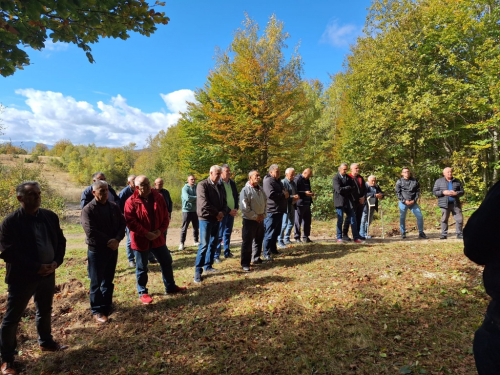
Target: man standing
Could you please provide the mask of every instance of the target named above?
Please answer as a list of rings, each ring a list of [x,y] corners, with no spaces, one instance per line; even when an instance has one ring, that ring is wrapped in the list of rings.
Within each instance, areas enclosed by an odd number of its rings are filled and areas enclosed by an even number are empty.
[[[202,276],[203,270],[208,273],[215,273],[220,271],[212,267],[214,260],[214,256],[219,238],[219,224],[230,211],[227,206],[225,190],[223,186],[218,183],[220,179],[222,171],[221,167],[217,165],[213,165],[210,169],[210,173],[209,177],[198,184],[197,189],[197,211],[200,228],[200,242],[195,263],[195,271],[194,282],[199,284],[202,280]]]
[[[297,242],[304,242],[309,243],[313,242],[309,239],[310,234],[312,217],[311,210],[311,204],[313,203],[313,199],[314,194],[311,190],[310,178],[312,177],[312,171],[310,168],[306,168],[303,173],[298,175],[295,179],[295,181],[299,198],[297,202],[297,208],[295,214],[295,233],[294,237]],[[301,228],[303,225],[302,240],[301,239]]]
[[[92,191],[92,185],[90,185],[82,192],[81,199],[81,209],[83,209],[94,197]],[[112,201],[118,204],[120,200],[120,199],[113,188],[108,184],[109,193],[108,200]],[[103,172],[97,172],[92,175],[92,181],[94,182],[97,180],[101,180],[106,181],[106,178]]]
[[[127,181],[127,186],[121,190],[119,197],[119,201],[122,215],[124,211],[125,203],[130,196],[132,196],[135,190],[135,181],[136,175],[129,175]],[[127,259],[128,259],[130,268],[135,268],[136,266],[134,253],[130,245],[130,231],[128,227],[126,227],[126,235],[127,239],[126,244]],[[109,185],[108,188],[109,190]],[[109,192],[108,195],[109,197]]]
[[[114,288],[113,282],[117,263],[119,242],[124,238],[126,224],[120,208],[117,204],[108,200],[108,185],[105,181],[97,180],[93,184],[94,199],[84,207],[81,213],[81,223],[86,235],[88,267],[88,274],[90,281],[90,306],[95,321],[99,324],[107,323],[112,306],[112,299]]]
[[[231,178],[231,170],[227,164],[223,164],[221,178],[219,182],[224,188],[228,207],[230,210],[228,215],[225,215],[220,223],[219,234],[219,238],[214,256],[214,263],[221,263],[220,257],[222,245],[224,249],[224,257],[229,258],[234,257],[230,250],[230,240],[234,223],[234,218],[237,214],[239,207],[239,197],[235,182]]]
[[[249,180],[240,193],[241,209],[243,220],[242,232],[241,265],[244,272],[250,272],[250,261],[254,264],[258,264],[262,263],[260,256],[262,249],[262,244],[264,236],[264,220],[266,216],[266,197],[259,183],[260,179],[260,175],[257,170],[252,170],[249,174]]]
[[[182,201],[182,214],[183,220],[181,230],[181,236],[180,241],[179,250],[184,250],[184,245],[186,237],[187,230],[191,221],[193,229],[194,246],[199,246],[199,222],[196,210],[197,208],[197,186],[195,182],[196,181],[194,175],[189,175],[187,181],[185,185],[182,189],[181,197]]]
[[[405,222],[407,211],[409,210],[416,216],[419,233],[419,238],[426,239],[428,238],[423,230],[424,227],[423,216],[419,206],[417,203],[420,193],[419,183],[416,179],[412,177],[409,168],[405,167],[401,171],[402,177],[397,182],[395,188],[399,203],[398,203],[400,214],[400,230],[402,239],[406,239]]]
[[[273,261],[272,254],[279,254],[276,244],[283,220],[283,216],[286,212],[287,208],[287,200],[289,197],[289,193],[285,189],[279,178],[280,174],[279,166],[274,164],[269,167],[269,173],[264,177],[263,188],[267,198],[267,216],[264,221],[265,235],[263,244],[264,250],[264,260],[269,261]]]
[[[358,233],[356,219],[354,211],[355,199],[353,194],[356,187],[355,183],[352,177],[347,174],[347,163],[342,163],[333,179],[334,201],[337,217],[337,243],[344,243],[342,227],[344,220],[344,213],[346,216],[346,220],[349,220],[355,243],[363,243]]]
[[[369,225],[373,220],[374,212],[377,211],[378,213],[378,201],[384,198],[384,194],[378,184],[375,176],[371,175],[368,177],[368,181],[366,185],[366,200],[364,205],[360,228],[360,236],[366,238],[371,238],[371,236],[368,236],[368,229]],[[370,198],[374,200],[374,206],[369,208],[369,202]]]
[[[463,226],[463,217],[461,209],[460,197],[464,195],[464,190],[460,181],[453,177],[452,168],[448,167],[443,170],[443,177],[436,180],[433,190],[433,194],[438,198],[438,206],[440,207],[442,215],[441,220],[441,234],[440,239],[447,239],[448,231],[448,221],[451,212],[456,222],[456,236],[459,240],[463,238],[462,230]]]
[[[8,293],[7,306],[1,327],[0,338],[0,352],[2,360],[1,369],[2,374],[16,374],[14,363],[14,357],[17,353],[16,349],[17,345],[16,334],[18,325],[29,301],[33,295],[36,308],[36,326],[38,334],[38,342],[42,351],[59,351],[68,348],[54,341],[51,332],[51,319],[52,305],[55,286],[55,271],[63,262],[66,245],[66,240],[60,227],[57,215],[51,211],[40,208],[41,200],[41,190],[37,181],[30,181],[20,184],[16,189],[17,199],[22,207],[6,217],[0,228],[0,256],[6,263],[6,275],[5,280],[8,285]]]
[[[290,167],[285,170],[285,178],[281,180],[282,183],[286,191],[288,191],[289,196],[287,200],[287,211],[284,213],[281,227],[278,239],[278,248],[286,248],[286,245],[291,244],[290,237],[295,218],[296,205],[299,198],[297,187],[294,179],[295,177],[295,169]]]
[[[126,202],[124,211],[126,223],[130,230],[131,234],[131,246],[134,251],[136,259],[136,270],[137,288],[140,300],[144,304],[150,304],[153,300],[148,294],[147,284],[148,280],[148,260],[149,252],[152,252],[160,265],[164,286],[165,286],[166,294],[175,293],[185,290],[187,288],[177,286],[174,279],[172,265],[172,259],[170,253],[165,244],[165,238],[162,234],[168,227],[169,221],[166,203],[162,196],[156,191],[151,189],[149,180],[146,176],[142,175],[136,177],[135,182],[136,191]]]
[[[353,197],[353,208],[356,219],[357,228],[358,234],[360,231],[360,226],[364,207],[366,192],[366,183],[362,176],[360,176],[359,171],[359,164],[353,162],[350,167],[351,172],[349,175],[354,182],[354,188],[351,193]],[[348,234],[350,223],[348,218],[346,217],[343,227],[343,238],[348,241],[350,241]]]
[[[156,191],[160,193],[166,202],[169,221],[170,222],[172,218],[173,204],[169,191],[163,188],[164,184],[164,182],[162,178],[157,178],[155,181],[155,187]],[[165,238],[166,239],[168,228],[163,234]]]

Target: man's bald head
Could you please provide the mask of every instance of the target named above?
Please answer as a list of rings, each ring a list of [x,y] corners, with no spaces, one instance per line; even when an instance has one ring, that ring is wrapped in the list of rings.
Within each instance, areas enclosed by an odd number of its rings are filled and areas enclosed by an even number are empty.
[[[307,168],[302,172],[302,176],[306,179],[310,179],[308,178],[312,177],[312,172],[311,168]]]

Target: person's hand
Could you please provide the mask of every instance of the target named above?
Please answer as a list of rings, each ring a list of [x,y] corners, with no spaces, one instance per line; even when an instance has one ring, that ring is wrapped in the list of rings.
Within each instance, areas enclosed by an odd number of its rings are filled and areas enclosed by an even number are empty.
[[[55,272],[56,267],[57,269],[57,264],[54,260],[52,263],[48,264],[42,264],[39,270],[38,269],[38,274],[41,276],[47,276]]]
[[[283,192],[285,196],[286,199],[290,198],[289,197],[289,192],[287,190],[283,190]]]
[[[448,190],[449,194],[447,195],[452,196],[456,196],[457,194],[457,192],[453,190]]]
[[[411,205],[413,201],[406,200],[405,203],[405,205]]]
[[[107,243],[107,247],[113,250],[117,250],[119,246],[119,241],[115,239],[110,239]]]
[[[381,193],[377,193],[376,195],[375,193],[376,198],[381,199],[383,198],[383,195]]]
[[[153,233],[159,237],[162,233],[159,229],[156,230],[151,233]]]
[[[232,209],[229,214],[234,217],[237,215],[238,210],[236,209]]]
[[[310,191],[306,191],[305,194],[306,196],[310,196],[309,197],[314,195],[315,194]]]
[[[149,232],[145,234],[145,236],[148,240],[152,241],[156,239],[159,236],[155,233],[156,231],[154,232]]]
[[[297,194],[292,196],[293,200],[293,202],[295,202],[299,200],[300,198],[301,197]]]
[[[364,204],[365,201],[365,197],[361,197],[360,199],[359,197],[359,202],[361,205]]]
[[[223,212],[219,212],[217,216],[217,221],[220,221],[218,222],[222,221],[223,217],[224,217],[224,213]]]
[[[265,215],[261,214],[262,215],[258,215],[256,220],[258,223],[262,223],[264,221],[265,217]]]

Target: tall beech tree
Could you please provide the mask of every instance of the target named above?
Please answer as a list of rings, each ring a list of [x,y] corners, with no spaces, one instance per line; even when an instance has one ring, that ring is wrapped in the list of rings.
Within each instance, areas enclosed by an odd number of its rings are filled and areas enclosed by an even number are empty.
[[[245,173],[254,168],[262,171],[272,163],[279,163],[287,159],[289,154],[295,152],[303,146],[308,138],[294,136],[303,128],[305,120],[308,116],[309,101],[304,89],[301,77],[302,69],[302,60],[296,49],[287,62],[284,51],[288,46],[284,43],[289,36],[284,30],[284,26],[273,14],[260,37],[258,25],[247,16],[243,28],[235,31],[234,40],[226,51],[218,51],[216,58],[216,67],[210,72],[206,84],[196,92],[196,103],[190,103],[180,122],[183,135],[188,140],[188,145],[183,155],[187,168],[206,174],[209,166],[215,162],[230,162],[233,169]]]
[[[128,39],[130,30],[148,36],[156,30],[156,24],[168,24],[169,18],[162,12],[157,12],[153,7],[165,5],[157,0],[152,6],[143,0],[0,0],[0,75],[5,76],[13,75],[16,70],[21,69],[30,63],[28,54],[21,46],[28,46],[37,50],[45,48],[45,41],[74,43],[85,52],[90,63],[94,62],[89,44],[98,42],[100,37]]]

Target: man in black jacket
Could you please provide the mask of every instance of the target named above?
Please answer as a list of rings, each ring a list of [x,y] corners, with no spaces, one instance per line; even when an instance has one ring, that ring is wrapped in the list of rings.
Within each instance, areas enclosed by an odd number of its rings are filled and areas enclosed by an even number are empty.
[[[277,241],[281,228],[283,216],[287,209],[287,199],[289,198],[289,194],[279,179],[280,175],[279,165],[274,164],[269,167],[269,172],[265,177],[263,183],[263,189],[267,199],[267,216],[264,221],[265,235],[263,244],[264,254],[263,256],[265,261],[273,261],[272,254],[279,254],[277,247]]]
[[[81,223],[86,235],[88,266],[88,274],[90,281],[90,306],[95,321],[99,324],[105,324],[111,311],[114,286],[113,282],[118,256],[118,248],[120,241],[124,238],[126,223],[119,206],[115,203],[108,200],[108,184],[104,181],[97,180],[93,185],[93,191],[94,199],[84,207],[81,213]]]
[[[313,200],[314,193],[312,192],[310,180],[312,176],[312,171],[310,168],[306,168],[303,173],[298,175],[295,179],[299,199],[296,204],[294,233],[295,232],[294,238],[298,242],[304,242],[308,243],[312,242],[309,237],[310,235],[312,216],[311,211],[311,207]],[[303,226],[302,241],[301,238],[301,227]]]
[[[68,348],[54,341],[51,332],[51,320],[52,304],[55,286],[55,271],[63,262],[66,245],[66,240],[60,227],[57,215],[52,211],[40,208],[41,200],[41,192],[39,184],[35,181],[27,181],[16,187],[17,198],[22,207],[6,217],[0,228],[0,257],[6,261],[6,276],[5,280],[8,285],[8,293],[7,308],[2,323],[0,335],[0,352],[2,360],[1,369],[1,374],[16,374],[14,366],[14,357],[17,353],[16,331],[20,320],[29,301],[33,295],[36,308],[36,326],[38,334],[38,342],[42,351],[59,351]]]
[[[398,204],[400,212],[400,230],[402,239],[406,239],[405,222],[407,211],[410,210],[415,216],[417,220],[417,225],[419,232],[419,238],[426,239],[428,238],[423,230],[424,226],[423,215],[417,202],[420,195],[420,189],[418,181],[412,177],[409,168],[404,167],[401,173],[402,177],[397,182],[395,188],[399,202]]]
[[[351,193],[353,197],[353,207],[354,213],[356,217],[357,229],[358,233],[360,232],[360,228],[362,217],[364,205],[366,197],[366,183],[364,179],[360,174],[359,164],[353,162],[350,167],[351,172],[349,175],[354,182],[354,188]],[[343,239],[350,241],[348,234],[350,223],[350,219],[346,216],[343,226]]]
[[[350,223],[355,243],[363,243],[359,235],[354,210],[354,205],[355,199],[353,193],[356,188],[354,180],[347,173],[348,167],[346,163],[342,163],[333,179],[334,200],[337,216],[337,243],[344,243],[342,228],[342,226],[344,219],[344,214],[346,215],[346,219],[348,218]]]
[[[448,234],[448,221],[451,212],[456,222],[456,235],[458,239],[462,239],[463,217],[461,209],[460,197],[464,195],[464,190],[460,181],[453,177],[452,168],[448,167],[443,170],[443,177],[436,180],[433,190],[433,194],[438,198],[438,206],[440,207],[442,215],[441,220],[441,235],[440,239],[446,239]]]

